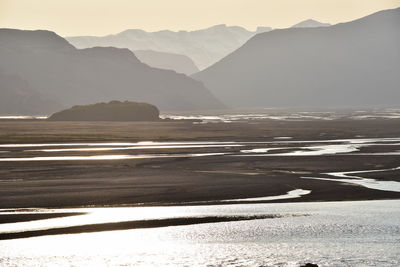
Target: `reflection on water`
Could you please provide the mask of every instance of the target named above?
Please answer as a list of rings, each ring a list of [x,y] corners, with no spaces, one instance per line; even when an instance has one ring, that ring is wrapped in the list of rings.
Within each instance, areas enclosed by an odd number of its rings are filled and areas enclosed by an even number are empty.
[[[256,146],[256,148],[248,149],[243,149],[237,152],[248,154],[255,156],[318,156],[340,154],[355,152],[360,150],[360,148],[372,146],[399,146],[400,138],[381,138],[359,139],[314,140],[309,140],[305,141],[299,140],[286,140],[290,137],[275,137],[280,141],[250,142],[221,142],[217,141],[201,142],[151,142],[151,141],[131,143],[120,143],[116,142],[110,143],[71,143],[27,144],[1,144],[0,148],[18,148],[41,147],[59,147],[57,148],[51,148],[24,150],[21,152],[86,152],[124,150],[176,149],[213,148],[231,148],[247,146]],[[95,159],[99,160],[104,159],[112,159],[137,158],[137,156],[119,155],[110,156],[108,155],[96,155],[95,157],[89,156],[65,156],[64,160]],[[273,151],[282,150],[287,149],[293,150],[290,152],[277,153],[269,154],[258,154]],[[3,157],[3,161],[25,161],[28,159],[8,158]],[[35,160],[43,160],[51,158],[59,158],[57,157],[35,157]],[[260,148],[263,144],[275,147]],[[295,144],[307,144],[307,146],[292,146]],[[325,145],[319,145],[322,143],[330,143]],[[398,152],[384,152],[387,153],[399,153]],[[285,144],[290,146],[280,146]],[[76,146],[73,148],[69,147]]]
[[[307,143],[311,143],[311,145],[294,147],[294,146],[289,147],[267,148],[258,148],[247,150],[241,150],[242,153],[256,153],[248,156],[320,156],[329,155],[344,154],[354,152],[358,152],[361,148],[373,146],[399,146],[400,138],[371,138],[369,139],[347,139],[327,140],[305,141],[282,141],[281,144],[295,144],[297,143],[302,144]],[[350,154],[353,155],[396,155],[400,153],[396,151],[397,152],[371,153],[364,153]],[[283,150],[284,149],[289,149],[293,151],[289,152],[268,154],[256,154],[259,153],[267,153],[271,151]],[[318,145],[321,143],[339,143],[341,144],[336,144]]]
[[[298,198],[304,195],[310,194],[312,190],[294,189],[296,190],[292,190],[283,195],[277,196],[260,197],[254,198],[233,199],[222,200],[221,202],[246,202],[263,201],[278,200],[283,199],[287,199]]]
[[[229,216],[236,215],[245,216],[262,215],[262,213],[248,213],[232,214],[229,208],[222,208],[218,209],[218,213],[202,213],[206,210],[212,210],[216,208],[203,208],[191,206],[178,206],[174,207],[125,207],[103,208],[86,208],[64,209],[2,209],[0,212],[3,215],[14,214],[12,215],[21,214],[66,213],[82,213],[83,215],[68,217],[63,217],[39,221],[22,222],[2,225],[0,233],[11,232],[15,232],[53,228],[58,227],[67,227],[87,224],[106,223],[141,220],[149,220],[186,217],[207,216]],[[312,192],[309,190],[298,189],[287,192],[283,195],[263,197],[239,199],[222,200],[218,202],[247,202],[264,201],[285,199],[298,198]],[[187,202],[190,203],[208,203],[212,201]],[[229,212],[222,212],[224,210]]]
[[[274,219],[258,219],[250,221],[237,221],[192,225],[66,235],[47,236],[0,241],[0,266],[208,266],[298,266],[302,263],[311,262],[324,266],[399,266],[400,212],[400,201],[375,201],[314,203],[240,204],[229,205],[225,202],[265,201],[298,197],[312,193],[308,190],[296,189],[284,195],[245,199],[223,200],[224,205],[200,206],[88,208],[66,209],[0,210],[1,214],[64,212],[85,212],[81,215],[24,222],[1,224],[0,233],[7,233],[105,223],[176,218],[202,218],[208,216],[242,216],[275,215]],[[172,157],[233,156],[294,156],[305,155],[314,156],[371,155],[361,151],[365,147],[376,146],[378,153],[390,156],[399,145],[400,138],[366,138],[331,140],[294,140],[283,137],[262,142],[159,142],[28,144],[0,145],[6,151],[0,161],[77,160],[107,160]],[[352,183],[379,190],[388,190],[400,192],[398,182],[362,178],[362,173],[394,171],[400,168],[328,173],[332,178],[308,177],[312,179],[321,179]],[[126,150],[124,155],[83,155],[79,152],[118,150]],[[166,154],[132,154],[137,149],[166,149]],[[188,149],[181,153],[172,152],[177,148]],[[192,153],[194,148],[202,148],[201,153]],[[39,147],[44,149],[23,150],[30,147]],[[379,146],[384,146],[385,150],[379,151]]]
[[[334,120],[347,119],[360,120],[383,119],[400,119],[400,109],[389,109],[364,110],[348,111],[299,111],[281,110],[275,111],[267,109],[259,110],[255,113],[233,114],[209,115],[204,114],[194,115],[183,115],[163,114],[159,116],[163,119],[182,120],[201,120],[201,123],[212,123],[223,122],[227,123],[236,122],[242,122],[266,120],[300,121],[315,120]],[[11,119],[15,120],[22,119],[37,119],[41,120],[49,118],[48,116],[42,115],[33,115],[29,116],[23,115],[1,115],[0,119]]]
[[[400,166],[395,168],[386,169],[370,170],[359,171],[339,172],[332,172],[326,174],[340,178],[331,178],[309,177],[303,177],[301,178],[312,179],[342,182],[359,185],[369,188],[378,190],[396,192],[400,192],[400,182],[392,181],[378,181],[375,179],[368,178],[364,178],[360,176],[350,175],[351,174],[358,174],[367,173],[382,172],[400,170]]]
[[[363,186],[367,188],[385,191],[398,192],[400,192],[400,183],[395,181],[378,181],[374,179],[361,178],[357,179],[342,179],[344,178],[339,179],[331,178],[309,177],[301,177],[307,179],[312,179],[328,181],[332,181],[341,182],[359,185]]]
[[[144,141],[139,142],[101,142],[83,143],[85,142],[79,143],[50,143],[28,144],[0,144],[0,148],[3,147],[7,148],[30,147],[38,147],[71,146],[155,146],[178,145],[197,145],[228,144],[232,144],[236,142],[178,142],[162,142]]]
[[[283,156],[287,157],[310,156],[340,156],[344,155],[359,156],[383,155],[388,156],[400,155],[400,151],[397,150],[400,145],[400,138],[364,138],[344,139],[322,140],[292,140],[287,137],[275,137],[279,140],[261,142],[237,142],[233,141],[227,142],[212,141],[204,142],[154,142],[150,141],[130,143],[131,142],[120,143],[116,142],[108,143],[77,143],[23,144],[6,144],[0,145],[0,149],[13,149],[13,151],[2,151],[2,157],[0,157],[0,162],[56,161],[114,160],[148,159],[163,158],[204,157],[210,156],[261,157],[276,157]],[[364,186],[373,189],[398,192],[400,183],[393,181],[377,181],[373,179],[368,179],[360,177],[342,176],[346,174],[354,173],[336,173],[328,174],[341,178],[305,177],[302,178],[347,182]],[[86,152],[113,151],[116,150],[122,150],[127,151],[126,154],[118,155],[83,155],[79,152]],[[148,151],[162,149],[168,153],[160,154],[155,153],[143,154],[135,154],[130,151],[136,151],[142,149]],[[375,152],[364,153],[361,149],[374,146],[379,150]],[[52,148],[17,150],[28,147],[58,147]],[[193,149],[198,149],[207,150],[202,153],[193,153]],[[176,153],[175,149],[187,149],[188,151]],[[55,156],[47,156],[48,153],[61,153]],[[380,152],[379,147],[385,147],[384,152]],[[388,151],[389,147],[393,147],[393,151]],[[67,152],[70,154],[62,155],[62,152]],[[346,181],[342,178],[351,178]],[[70,153],[77,153],[77,155],[71,155]],[[14,155],[10,158],[7,154]],[[241,200],[231,200],[234,201],[243,201]],[[29,156],[23,156],[29,153]]]
[[[87,156],[66,156],[44,157],[39,157],[17,158],[0,158],[0,162],[4,162],[37,161],[65,161],[88,160],[112,160],[135,159],[149,159],[154,158],[189,157],[219,156],[223,155],[228,153],[198,153],[196,154],[159,154],[137,155],[109,155]]]
[[[263,112],[257,113],[235,114],[208,115],[204,114],[196,115],[180,115],[164,114],[160,117],[164,119],[181,120],[201,120],[201,123],[224,123],[258,121],[269,120],[292,121],[328,120],[339,120],[343,119],[352,120],[361,120],[384,119],[400,119],[400,110],[396,109],[386,109],[362,111],[331,111],[326,112],[318,111],[310,111],[304,112],[280,110],[276,112],[265,109]]]
[[[46,119],[49,117],[47,116],[40,115],[38,116],[31,116],[15,115],[10,115],[6,116],[0,116],[0,120],[3,119],[14,119],[12,120],[17,119]]]
[[[315,156],[332,155],[342,153],[348,153],[358,151],[360,147],[369,146],[367,145],[359,145],[347,144],[344,144],[340,145],[330,145],[318,146],[300,147],[295,149],[299,149],[301,150],[296,150],[292,152],[283,153],[279,153],[280,156]]]
[[[236,144],[229,144],[225,143],[223,144],[207,144],[185,145],[165,145],[139,146],[117,147],[111,147],[103,148],[105,147],[93,148],[76,148],[56,149],[52,149],[30,150],[26,150],[28,153],[28,151],[51,152],[59,152],[82,151],[102,151],[125,150],[129,150],[152,149],[172,149],[181,148],[179,149],[186,148],[201,148],[224,147],[237,147],[242,146],[244,145]]]
[[[205,206],[136,208],[147,217],[168,214],[177,214],[189,216],[205,216],[209,214],[307,214],[311,216],[284,216],[279,218],[247,221],[216,223],[148,229],[142,229],[95,233],[38,237],[25,239],[0,241],[0,266],[7,266],[224,266],[298,266],[306,262],[311,262],[324,266],[400,266],[398,241],[400,237],[400,200],[385,201],[333,202],[311,203],[252,204]],[[104,211],[103,215],[112,218],[112,214]],[[110,213],[114,208],[108,208]]]

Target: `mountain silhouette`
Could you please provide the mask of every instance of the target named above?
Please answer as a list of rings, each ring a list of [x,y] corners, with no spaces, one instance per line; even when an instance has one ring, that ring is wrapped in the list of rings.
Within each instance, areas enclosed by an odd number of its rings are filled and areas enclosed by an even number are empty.
[[[199,71],[198,67],[194,63],[189,57],[182,55],[170,53],[156,51],[150,50],[137,50],[133,51],[137,58],[142,62],[152,67],[163,69],[171,70],[188,75],[194,74]]]
[[[256,35],[240,48],[209,68],[192,76],[204,83],[207,88],[229,106],[238,107],[346,107],[364,106],[374,107],[399,105],[400,95],[400,33],[399,29],[400,21],[400,8],[389,10],[384,10],[351,22],[338,24],[328,27],[282,29]]]
[[[320,27],[324,27],[331,26],[331,24],[327,23],[322,23],[312,19],[307,19],[309,20],[305,20],[292,26],[291,28],[309,28]]]
[[[0,114],[27,114],[32,115],[47,114],[63,106],[52,100],[48,99],[38,92],[32,89],[26,81],[16,75],[8,75],[0,72]]]
[[[110,46],[122,48],[127,48],[132,51],[141,50],[149,50],[184,55],[192,59],[199,68],[203,69],[218,61],[242,45],[253,36],[258,33],[272,30],[268,27],[259,27],[256,32],[249,31],[241,27],[235,26],[228,26],[221,24],[205,29],[193,31],[181,31],[175,32],[166,30],[155,32],[148,32],[137,29],[132,29],[124,31],[115,35],[109,35],[101,37],[89,36],[67,37],[66,39],[77,48],[86,48],[98,46]]]
[[[138,60],[130,50],[110,47],[98,47],[86,49],[77,49],[55,33],[48,31],[26,31],[11,29],[0,29],[0,73],[7,77],[15,77],[1,83],[0,99],[4,99],[5,92],[9,92],[9,98],[16,94],[32,94],[32,102],[26,105],[34,105],[41,114],[59,110],[69,106],[114,100],[140,101],[154,104],[162,110],[182,110],[213,109],[222,107],[221,103],[199,82],[183,74],[179,74],[173,71],[152,68]],[[41,101],[47,102],[49,104],[37,105]],[[25,113],[25,107],[22,106],[19,111]],[[9,91],[20,89],[19,93]],[[9,112],[16,112],[15,107]],[[2,113],[8,111],[2,109]]]

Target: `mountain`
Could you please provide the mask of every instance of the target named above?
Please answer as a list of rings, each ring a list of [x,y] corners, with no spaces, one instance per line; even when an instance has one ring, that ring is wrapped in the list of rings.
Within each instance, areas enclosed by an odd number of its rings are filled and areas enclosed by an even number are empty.
[[[309,20],[305,20],[292,26],[291,28],[309,28],[320,27],[324,27],[331,26],[331,24],[327,23],[322,23],[312,19],[307,19]]]
[[[162,110],[182,110],[213,109],[222,107],[221,103],[199,82],[183,74],[179,74],[173,71],[152,68],[138,60],[130,50],[110,47],[98,47],[86,49],[77,49],[61,37],[52,32],[46,31],[26,31],[10,29],[0,29],[0,73],[10,78],[7,82],[1,81],[0,99],[4,99],[6,93],[8,98],[23,94],[33,94],[25,99],[33,99],[26,104],[36,106],[41,114],[60,109],[69,106],[114,100],[129,100],[152,103],[156,105]],[[41,100],[49,103],[38,107]],[[25,113],[25,107],[21,106],[18,110]],[[16,112],[14,106],[11,112]]]
[[[123,102],[117,101],[111,101],[108,103],[100,103],[89,105],[84,105],[76,106],[53,114],[47,119],[55,121],[156,121],[160,120],[159,115],[159,111],[157,107],[148,103],[132,102],[127,101]]]
[[[122,48],[127,48],[132,51],[141,50],[148,50],[185,55],[192,59],[199,68],[203,69],[211,65],[243,45],[246,41],[257,33],[249,31],[241,27],[235,26],[227,26],[223,24],[204,29],[193,31],[181,31],[175,32],[166,30],[155,32],[148,32],[136,29],[132,29],[124,31],[115,35],[109,35],[102,37],[87,36],[71,37],[66,38],[69,42],[78,48],[86,48],[98,46],[112,46]],[[272,29],[267,27],[259,27],[259,30],[264,32]]]
[[[259,28],[258,26],[255,33],[257,34],[271,31],[274,29],[270,27],[259,26]]]
[[[235,107],[311,107],[398,106],[400,102],[400,32],[398,28],[400,24],[400,8],[390,10],[385,10],[351,22],[338,24],[329,27],[307,28],[293,28],[277,30],[256,35],[240,48],[217,63],[203,71],[192,76],[203,82],[208,89],[228,105]]]
[[[170,53],[154,51],[150,50],[135,50],[134,53],[139,60],[144,63],[152,67],[163,69],[173,70],[179,73],[184,73],[182,74],[190,75],[195,73],[199,71],[198,67],[194,63],[189,57],[182,55]]]
[[[0,72],[0,114],[29,114],[31,115],[46,114],[51,112],[63,106],[58,103],[46,98],[38,92],[32,89],[26,81],[15,75],[8,75]]]

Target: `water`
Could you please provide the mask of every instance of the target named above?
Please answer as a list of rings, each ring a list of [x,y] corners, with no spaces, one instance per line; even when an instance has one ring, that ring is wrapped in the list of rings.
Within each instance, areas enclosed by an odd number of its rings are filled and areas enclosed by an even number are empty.
[[[252,198],[232,199],[223,200],[220,202],[245,202],[264,201],[277,200],[286,199],[299,198],[304,195],[310,194],[312,190],[296,189],[294,190],[292,190],[283,195],[277,196],[272,196],[262,197]]]
[[[330,111],[326,112],[318,111],[302,111],[304,112],[283,110],[276,111],[266,109],[260,110],[256,113],[236,114],[206,115],[208,114],[190,115],[182,115],[164,114],[160,117],[164,119],[181,120],[201,120],[199,123],[244,123],[269,120],[290,121],[304,121],[325,120],[325,121],[346,119],[353,120],[362,120],[385,119],[400,119],[400,109],[386,109],[366,110],[344,111]]]
[[[139,142],[98,142],[84,143],[86,142],[78,143],[43,143],[27,144],[29,143],[21,144],[0,144],[0,148],[7,148],[34,147],[38,147],[73,146],[103,146],[107,147],[111,146],[113,147],[118,146],[122,147],[129,146],[163,146],[186,145],[201,145],[224,144],[228,145],[230,144],[234,144],[234,142],[203,142],[199,141],[193,142],[162,142],[144,141]]]
[[[306,156],[310,157],[317,156],[339,156],[343,155],[360,156],[370,156],[374,155],[393,156],[399,155],[400,138],[363,138],[324,140],[294,140],[288,137],[276,137],[275,141],[255,142],[237,142],[233,141],[225,142],[216,141],[184,142],[158,142],[146,141],[142,142],[108,143],[74,143],[6,144],[0,145],[0,162],[58,161],[114,160],[124,160],[168,158],[213,157],[245,156],[249,157],[274,157],[278,156],[293,157]],[[351,183],[378,190],[400,192],[400,183],[395,181],[378,181],[374,179],[360,177],[342,176],[346,173],[333,172],[328,174],[337,178],[317,177],[302,177],[302,178]],[[52,155],[52,153],[70,153],[119,151],[129,152],[129,154],[79,155]],[[392,148],[392,151],[363,153],[361,150],[370,146]],[[139,150],[149,151],[162,149],[167,153],[151,153],[145,154]],[[347,174],[363,172],[376,172],[375,170],[369,171],[362,171],[347,172]],[[26,157],[26,153],[39,153],[38,155]],[[9,152],[14,156],[17,150],[19,157],[8,157]],[[197,149],[208,150],[201,153],[193,153]],[[189,150],[184,152],[173,152],[178,149]],[[12,153],[5,149],[14,149]],[[290,150],[289,152],[280,150]]]
[[[28,116],[20,115],[3,115],[5,116],[0,116],[0,120],[3,119],[9,120],[10,119],[14,120],[19,119],[19,120],[34,119],[43,120],[48,118],[48,116],[42,115],[32,115]]]
[[[7,266],[298,266],[302,263],[311,262],[324,266],[400,266],[400,200],[382,201],[260,204],[225,205],[209,206],[136,208],[143,210],[137,213],[137,218],[170,214],[193,217],[214,214],[279,214],[288,215],[281,218],[168,227],[67,235],[47,236],[23,239],[0,241],[0,266]],[[103,210],[103,216],[107,217],[107,212]],[[308,215],[306,216],[289,216],[291,215]]]
[[[301,111],[279,110],[261,109],[251,113],[247,112],[240,114],[232,114],[210,115],[205,114],[193,115],[184,115],[164,114],[160,115],[161,119],[184,120],[202,120],[198,123],[221,123],[244,122],[266,120],[297,121],[324,120],[334,120],[345,119],[362,120],[385,119],[400,119],[400,109],[385,108],[387,109],[362,110],[346,111]],[[15,120],[20,119],[35,119],[40,120],[47,119],[49,115],[0,115],[0,119],[11,119]]]
[[[339,178],[329,178],[307,177],[301,177],[308,179],[313,179],[329,181],[335,181],[349,183],[363,186],[372,189],[380,190],[385,191],[400,192],[400,183],[395,181],[379,181],[375,179],[368,178],[364,178],[360,176],[350,175],[351,174],[373,173],[378,172],[382,172],[400,170],[400,166],[395,168],[371,170],[357,171],[341,172],[337,172],[325,173],[329,175],[337,177]]]
[[[224,147],[238,147],[243,145],[237,144],[230,144],[224,143],[222,144],[206,144],[184,145],[165,145],[139,146],[117,147],[110,147],[88,148],[72,148],[56,149],[52,149],[30,150],[25,150],[28,151],[51,152],[59,152],[80,151],[104,151],[123,150],[127,150],[150,149],[168,149],[181,148],[179,149],[186,148],[201,148]]]
[[[248,149],[242,149],[237,151],[239,155],[244,153],[247,156],[319,156],[341,154],[348,154],[352,152],[358,152],[361,148],[373,146],[391,146],[396,147],[400,146],[400,138],[374,138],[364,139],[360,138],[350,139],[322,140],[286,140],[292,138],[286,137],[276,137],[278,141],[252,142],[237,142],[233,141],[227,142],[214,141],[204,142],[154,142],[150,141],[131,143],[49,143],[27,144],[0,144],[0,152],[5,153],[4,149],[27,148],[42,148],[40,149],[25,149],[19,152],[43,152],[47,153],[54,152],[93,152],[123,150],[181,149],[228,148],[240,148],[245,146],[254,148]],[[121,159],[148,158],[152,155],[145,155],[121,155],[71,156],[69,155],[64,157],[65,160],[73,160],[96,159],[94,160]],[[57,157],[39,156],[41,157],[19,158],[12,158],[2,157],[0,161],[27,161],[31,159],[32,161],[43,160],[61,160],[63,156]],[[395,155],[399,154],[399,151],[394,151],[369,153],[372,155],[380,154]],[[289,149],[293,151],[269,154],[259,154],[262,153],[275,152],[284,149]],[[358,153],[352,155],[368,155],[368,153]],[[186,156],[193,155],[198,155],[193,153],[187,153]],[[220,153],[218,154],[225,155],[231,153]],[[210,154],[214,155],[213,151],[210,150]],[[259,147],[267,145],[271,147]],[[182,156],[182,154],[176,154],[176,156]],[[294,144],[299,144],[299,146],[294,146]],[[323,145],[320,143],[328,143]]]
[[[46,236],[0,241],[0,266],[296,266],[308,262],[316,263],[322,266],[400,266],[400,200],[382,201],[295,203],[263,204],[245,204],[198,206],[87,208],[24,211],[33,213],[60,212],[87,212],[85,215],[17,223],[0,224],[0,233],[49,229],[71,226],[138,220],[156,220],[168,218],[201,218],[205,216],[238,216],[271,215],[275,218],[142,229]],[[379,153],[386,156],[397,155],[400,138],[363,138],[332,140],[294,140],[287,137],[277,137],[274,141],[256,142],[150,142],[104,143],[20,144],[0,145],[3,161],[90,160],[133,160],[141,158],[166,157],[184,157],[211,156],[215,157],[246,156],[310,156],[375,155]],[[397,170],[397,168],[376,170],[356,170],[349,172],[334,172],[328,173],[332,178],[314,178],[354,183],[378,190],[396,191],[400,183],[363,178],[361,174]],[[308,190],[296,189],[284,195],[260,198],[225,200],[231,202],[257,201],[297,197],[310,193]],[[385,146],[385,151],[365,154],[362,149],[371,146]],[[125,155],[94,155],[90,152],[124,150]],[[142,154],[141,149],[148,151],[162,149],[167,154]],[[16,213],[16,211],[2,210],[1,214]],[[194,153],[194,149],[202,149],[201,153]],[[186,150],[176,153],[176,148]]]
[[[24,157],[18,158],[0,158],[0,162],[15,162],[36,161],[73,161],[96,160],[113,160],[136,159],[146,159],[163,158],[167,158],[176,157],[174,158],[183,157],[195,157],[216,156],[220,156],[226,153],[195,153],[193,154],[177,154],[173,155],[169,154],[162,154],[140,155],[108,155],[86,156],[66,156],[34,157],[22,158]]]

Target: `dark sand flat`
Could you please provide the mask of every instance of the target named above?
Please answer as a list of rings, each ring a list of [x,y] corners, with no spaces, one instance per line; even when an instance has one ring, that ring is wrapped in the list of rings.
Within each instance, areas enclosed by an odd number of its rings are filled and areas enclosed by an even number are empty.
[[[55,218],[67,217],[72,216],[83,215],[86,213],[76,213],[78,212],[71,213],[73,212],[67,213],[60,213],[56,212],[54,213],[39,213],[19,214],[1,214],[0,212],[0,224],[11,223],[19,222],[23,222],[39,220]]]
[[[295,189],[312,190],[311,194],[298,198],[277,201],[281,202],[294,201],[318,201],[392,199],[400,199],[400,193],[370,189],[352,184],[338,182],[304,179],[303,176],[318,177],[326,177],[322,173],[333,172],[392,168],[400,166],[400,156],[346,155],[329,155],[331,156],[293,157],[274,156],[269,157],[221,156],[111,160],[69,161],[0,162],[0,208],[53,207],[66,207],[128,205],[159,205],[182,204],[189,202],[214,201],[229,199],[248,198],[281,195]],[[28,143],[103,142],[171,141],[244,141],[248,142],[271,141],[280,136],[291,136],[295,140],[321,140],[382,137],[400,137],[400,120],[378,120],[289,121],[275,121],[269,120],[245,123],[222,123],[194,124],[190,122],[119,123],[101,122],[94,123],[31,121],[5,121],[0,123],[0,144]],[[250,145],[243,147],[227,147],[165,150],[89,152],[49,152],[51,156],[73,155],[78,156],[99,155],[181,153],[237,153],[240,149],[255,148]],[[26,152],[27,148],[1,148],[0,158],[43,156],[43,152]],[[398,173],[377,172],[368,174],[370,178],[386,180],[400,181]],[[385,151],[386,147],[376,146],[365,148],[365,152]]]

